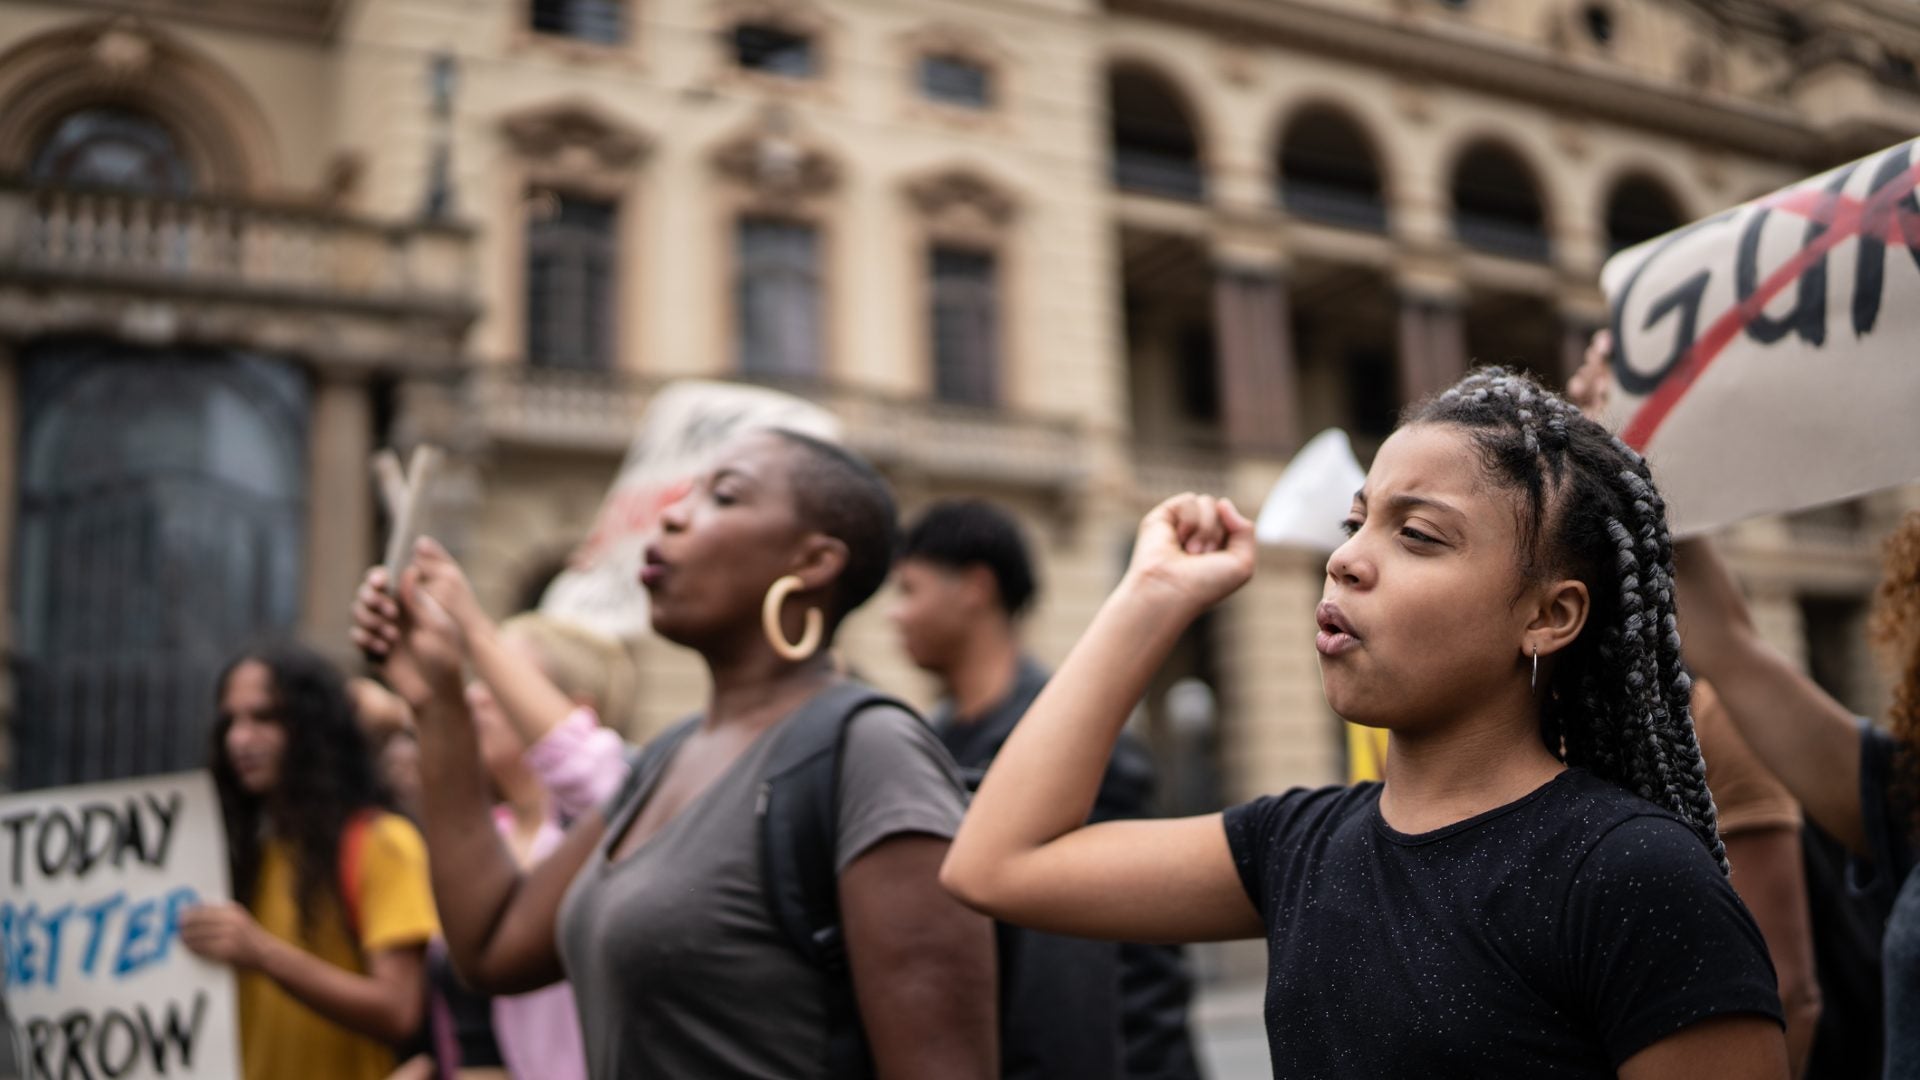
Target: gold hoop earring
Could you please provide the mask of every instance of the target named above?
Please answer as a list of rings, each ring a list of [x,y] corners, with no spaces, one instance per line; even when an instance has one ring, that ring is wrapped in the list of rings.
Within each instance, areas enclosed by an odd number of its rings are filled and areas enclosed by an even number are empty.
[[[788,575],[776,581],[769,589],[763,603],[763,630],[770,645],[777,655],[791,662],[799,662],[808,659],[818,650],[824,635],[824,621],[822,613],[818,607],[807,608],[802,638],[798,643],[788,642],[785,638],[781,617],[784,602],[794,592],[804,588],[804,582],[797,575]]]

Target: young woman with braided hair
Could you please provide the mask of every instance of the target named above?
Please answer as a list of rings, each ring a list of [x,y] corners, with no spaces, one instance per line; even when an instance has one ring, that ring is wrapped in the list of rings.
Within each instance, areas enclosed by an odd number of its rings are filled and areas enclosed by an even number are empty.
[[[1485,369],[1418,408],[1380,451],[1346,523],[1350,538],[1328,561],[1316,641],[1326,696],[1342,718],[1391,732],[1384,783],[1289,792],[1186,821],[1124,821],[1083,827],[1109,749],[1150,676],[1189,622],[1247,582],[1256,560],[1251,526],[1229,501],[1183,494],[1144,519],[1127,575],[998,757],[949,853],[942,879],[964,900],[999,917],[1048,931],[1127,940],[1267,939],[1269,956],[1266,1020],[1276,1076],[1784,1077],[1787,1063],[1774,977],[1759,933],[1730,887],[1688,711],[1688,677],[1679,657],[1664,506],[1639,458],[1574,408],[1520,374]]]

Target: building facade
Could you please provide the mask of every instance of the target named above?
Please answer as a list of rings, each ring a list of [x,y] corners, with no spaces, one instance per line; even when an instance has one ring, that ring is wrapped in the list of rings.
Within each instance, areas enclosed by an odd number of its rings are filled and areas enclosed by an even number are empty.
[[[375,447],[433,442],[452,452],[430,514],[497,615],[526,607],[586,532],[650,394],[676,377],[742,378],[797,390],[831,406],[912,509],[945,494],[987,494],[1016,508],[1035,537],[1046,589],[1028,630],[1041,658],[1058,660],[1120,574],[1138,516],[1168,493],[1200,488],[1255,506],[1303,437],[1339,424],[1370,454],[1402,407],[1482,361],[1520,364],[1559,379],[1605,314],[1597,273],[1610,252],[1920,131],[1920,12],[1882,0],[833,0],[10,0],[0,8],[0,639],[6,658],[4,783],[33,787],[201,762],[217,664],[251,635],[293,632],[344,659],[347,602],[382,528],[366,461]],[[1185,810],[1340,774],[1344,742],[1321,697],[1311,643],[1318,560],[1268,551],[1254,583],[1189,633],[1140,717],[1169,767],[1168,808]],[[1859,645],[1876,539],[1915,498],[1897,493],[1741,529],[1731,545],[1767,631],[1862,710],[1880,695]],[[702,676],[678,650],[643,640],[635,735],[697,705]],[[925,696],[885,626],[882,600],[850,622],[842,646],[869,678]]]

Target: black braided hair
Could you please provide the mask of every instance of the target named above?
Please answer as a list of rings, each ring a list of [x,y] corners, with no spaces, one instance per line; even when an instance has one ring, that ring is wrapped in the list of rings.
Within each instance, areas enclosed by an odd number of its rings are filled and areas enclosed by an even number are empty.
[[[1699,835],[1725,873],[1727,862],[1690,713],[1691,679],[1682,661],[1674,598],[1672,550],[1664,506],[1643,457],[1524,372],[1484,367],[1410,412],[1408,422],[1452,425],[1468,430],[1492,479],[1521,493],[1520,551],[1525,583],[1569,576],[1587,585],[1591,606],[1585,630],[1557,657],[1541,711],[1542,738],[1552,753],[1669,810]]]

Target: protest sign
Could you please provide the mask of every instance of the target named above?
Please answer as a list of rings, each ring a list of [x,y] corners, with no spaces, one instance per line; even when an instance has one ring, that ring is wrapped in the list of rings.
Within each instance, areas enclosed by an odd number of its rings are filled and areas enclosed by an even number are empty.
[[[1698,534],[1751,516],[1802,509],[1920,478],[1920,365],[1912,357],[1920,325],[1920,164],[1908,142],[1709,218],[1619,254],[1606,265],[1602,279],[1612,307],[1615,388],[1607,416],[1625,441],[1648,456],[1668,503],[1675,534]]]
[[[179,917],[191,905],[228,899],[226,849],[216,794],[206,773],[185,774],[0,796],[0,949],[8,1014],[21,1031],[25,1080],[189,1078],[235,1078],[238,1074],[234,979],[230,968],[200,960],[179,943]]]
[[[624,640],[649,633],[647,596],[639,581],[646,545],[658,526],[660,512],[685,492],[688,483],[711,466],[715,453],[748,431],[780,428],[837,442],[840,425],[830,413],[800,398],[763,388],[715,382],[683,381],[668,386],[649,404],[622,468],[599,511],[593,531],[542,598],[541,612]]]

